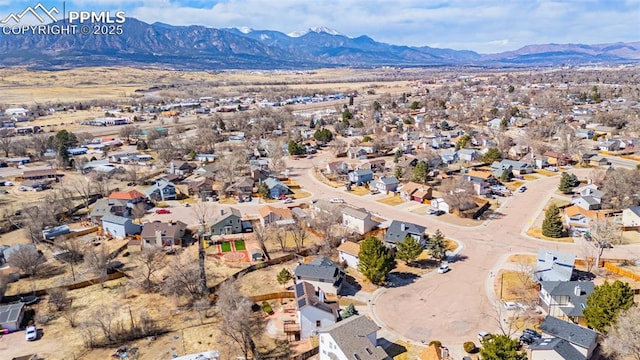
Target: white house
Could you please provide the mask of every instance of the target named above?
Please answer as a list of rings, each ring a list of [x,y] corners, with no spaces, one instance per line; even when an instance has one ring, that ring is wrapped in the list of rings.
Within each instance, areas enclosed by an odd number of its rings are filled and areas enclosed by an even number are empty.
[[[634,207],[628,208],[623,210],[622,213],[622,225],[627,227],[636,226],[640,226],[640,206],[636,206]]]
[[[319,360],[385,360],[391,358],[378,343],[377,334],[379,328],[374,321],[364,315],[354,316],[328,327],[319,330]]]
[[[304,281],[296,284],[295,288],[295,292],[297,308],[297,315],[300,328],[300,339],[305,339],[316,335],[321,328],[330,326],[336,323],[338,319],[338,313],[339,307],[338,303],[333,303],[329,304],[325,303],[324,295],[321,289],[317,294],[313,285]]]
[[[351,268],[356,269],[358,268],[360,247],[359,243],[349,241],[345,241],[337,248],[338,252],[339,261],[344,264]]]
[[[597,346],[597,333],[589,329],[548,315],[539,327],[544,336],[533,344],[529,346],[529,360],[586,360],[591,359],[594,351]]]
[[[20,329],[20,325],[23,319],[24,315],[24,310],[25,304],[20,302],[10,304],[0,305],[0,329],[6,329],[10,331],[16,331]]]
[[[111,214],[107,214],[102,217],[102,227],[104,232],[110,234],[115,237],[120,238],[124,238],[129,235],[138,234],[140,233],[140,226],[136,224],[133,224],[132,219],[124,217]]]
[[[446,213],[450,213],[450,207],[443,198],[435,198],[431,200],[431,207],[435,210],[440,210],[445,212]]]
[[[356,209],[349,207],[345,207],[342,211],[342,225],[356,232],[361,235],[369,232],[375,228],[379,224],[373,220],[371,214],[364,209]]]

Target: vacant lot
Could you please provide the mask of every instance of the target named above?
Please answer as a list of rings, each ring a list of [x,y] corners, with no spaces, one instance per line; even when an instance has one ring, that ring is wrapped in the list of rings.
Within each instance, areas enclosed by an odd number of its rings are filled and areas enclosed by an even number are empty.
[[[381,199],[377,200],[379,202],[388,205],[392,206],[396,206],[401,204],[405,202],[401,198],[397,196],[392,195],[388,195]]]

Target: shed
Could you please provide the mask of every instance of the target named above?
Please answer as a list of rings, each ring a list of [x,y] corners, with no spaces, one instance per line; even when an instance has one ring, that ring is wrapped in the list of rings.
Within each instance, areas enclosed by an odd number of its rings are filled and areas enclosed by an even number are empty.
[[[15,304],[1,305],[0,308],[0,327],[3,329],[7,329],[10,331],[15,331],[19,330],[21,322],[23,318],[24,314],[24,303],[13,303]]]

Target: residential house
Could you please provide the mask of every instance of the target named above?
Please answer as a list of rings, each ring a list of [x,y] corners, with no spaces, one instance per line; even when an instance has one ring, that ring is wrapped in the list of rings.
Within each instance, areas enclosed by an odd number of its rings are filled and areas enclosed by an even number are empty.
[[[109,194],[108,199],[111,200],[120,200],[124,201],[128,204],[132,204],[133,205],[142,202],[146,201],[146,195],[134,189],[129,191],[123,192],[113,192]]]
[[[127,205],[127,200],[119,200],[104,198],[99,199],[92,205],[90,215],[91,222],[95,225],[102,225],[102,217],[109,214],[126,217],[130,215]]]
[[[594,190],[594,195],[584,195],[576,196],[572,197],[571,202],[573,205],[577,206],[586,210],[597,210],[601,208],[601,204],[602,192],[598,190]]]
[[[503,122],[503,119],[499,118],[495,118],[491,120],[490,119],[487,123],[487,126],[491,129],[496,130],[500,129]]]
[[[415,156],[411,155],[404,155],[398,159],[397,167],[400,167],[404,169],[407,169],[415,167],[419,161]]]
[[[597,126],[593,129],[596,135],[603,136],[607,138],[610,138],[618,134],[618,130],[616,127],[610,126]]]
[[[145,191],[146,197],[151,200],[156,201],[177,200],[177,194],[175,185],[168,181],[164,179],[160,179],[155,182],[152,186]]]
[[[500,177],[505,169],[506,170],[510,171],[515,175],[521,175],[528,174],[533,172],[533,168],[530,164],[519,161],[504,159],[499,162],[495,162],[491,165],[491,169],[494,176]]]
[[[358,269],[359,260],[360,244],[355,242],[349,241],[343,241],[337,249],[339,261],[349,267],[354,269]]]
[[[351,230],[356,232],[361,235],[363,235],[369,232],[375,228],[378,224],[376,221],[372,220],[372,216],[368,211],[363,208],[359,209],[355,209],[350,207],[344,207],[342,210],[342,225]]]
[[[339,309],[338,303],[333,303],[329,304],[325,302],[325,297],[320,288],[317,294],[316,289],[310,282],[303,281],[295,284],[295,294],[297,309],[298,322],[300,326],[300,339],[306,339],[317,334],[321,328],[330,326],[336,323],[339,317],[338,313]]]
[[[326,257],[319,257],[308,263],[300,263],[294,270],[294,277],[297,282],[304,281],[308,282],[314,286],[314,288],[318,288],[328,294],[338,294],[343,284],[345,273],[338,264]]]
[[[167,247],[182,246],[182,242],[188,225],[180,221],[170,222],[166,223],[158,221],[153,222],[144,224],[141,234],[142,241],[146,244],[157,246]]]
[[[588,210],[580,206],[572,205],[564,208],[564,216],[565,224],[570,228],[574,228],[589,229],[591,221],[598,218],[598,213],[592,210]]]
[[[459,150],[458,150],[457,154],[460,160],[463,161],[469,162],[473,162],[478,160],[480,156],[480,154],[476,149],[464,148]]]
[[[205,164],[195,169],[193,172],[195,175],[200,176],[206,178],[213,179],[215,178],[216,170],[216,164],[210,163],[209,164]]]
[[[443,164],[452,164],[458,161],[459,159],[459,152],[450,151],[444,150],[440,155],[441,160]]]
[[[634,206],[636,207],[627,208],[622,210],[621,224],[625,227],[633,227],[640,226],[640,206]]]
[[[113,236],[117,238],[125,238],[128,236],[138,234],[140,233],[140,225],[134,224],[132,219],[126,217],[109,214],[105,214],[107,215],[102,216],[102,228],[104,232]]]
[[[180,160],[172,160],[167,166],[166,170],[167,174],[176,175],[183,177],[189,176],[197,167],[197,166],[186,161]]]
[[[594,283],[590,281],[541,281],[539,295],[538,303],[545,311],[549,315],[560,318],[564,320],[569,320],[575,323],[580,323],[583,319],[583,311],[586,306],[586,299],[594,290]]]
[[[64,176],[64,174],[58,174],[56,170],[50,169],[44,169],[42,170],[23,170],[22,179],[25,180],[41,180],[50,179],[58,181],[60,177]]]
[[[491,186],[499,183],[498,179],[490,172],[486,171],[482,171],[470,170],[462,177],[466,180],[471,182],[474,188],[474,193],[477,195],[482,195],[486,194],[490,192]],[[498,177],[502,175],[499,173]]]
[[[318,213],[335,214],[340,213],[342,210],[343,204],[337,203],[333,203],[328,199],[323,198],[316,200],[312,203],[311,208],[314,213]]]
[[[431,208],[435,210],[443,211],[445,213],[451,213],[451,208],[444,198],[433,198],[430,203]]]
[[[349,173],[349,181],[359,186],[372,181],[373,179],[373,173],[371,170],[367,169],[358,169],[360,170],[356,170]]]
[[[594,156],[590,158],[589,159],[589,165],[593,166],[597,166],[602,167],[608,166],[611,164],[608,159],[602,156]]]
[[[613,139],[608,140],[602,141],[597,144],[598,149],[601,151],[611,152],[620,150],[621,146],[621,144],[619,140]]]
[[[214,181],[208,178],[204,178],[197,181],[192,181],[187,184],[187,189],[189,196],[197,196],[201,199],[205,199],[211,196],[213,192],[213,185]]]
[[[591,140],[593,137],[595,133],[592,129],[586,129],[580,128],[576,130],[576,134],[575,134],[578,139],[587,139]]]
[[[521,159],[528,154],[529,154],[530,150],[529,146],[523,145],[514,145],[512,146],[511,146],[507,153],[508,156],[513,159]]]
[[[342,161],[336,161],[332,162],[329,162],[326,166],[326,170],[327,174],[346,175],[349,171],[349,166],[346,162]]]
[[[372,171],[373,172],[380,172],[385,170],[385,163],[386,163],[384,159],[376,159],[374,160],[370,160],[365,162],[359,166],[359,169],[368,169]]]
[[[556,152],[550,151],[546,151],[548,152],[543,153],[543,156],[547,158],[546,159],[548,164],[554,166],[565,166],[570,164],[571,162],[571,156],[568,155],[563,153]]]
[[[374,181],[373,184],[373,188],[377,189],[381,193],[385,194],[389,192],[395,192],[397,189],[399,182],[397,178],[393,177],[380,177],[380,178]]]
[[[423,203],[427,200],[431,200],[433,190],[430,186],[417,183],[413,182],[409,182],[404,184],[399,188],[399,192],[401,197],[404,201],[415,201]]]
[[[262,182],[267,186],[269,192],[269,196],[272,198],[277,199],[285,195],[289,195],[294,193],[289,189],[289,187],[283,184],[277,179],[273,177],[269,177]]]
[[[242,232],[242,216],[241,212],[237,209],[232,207],[227,209],[221,209],[218,215],[208,222],[213,225],[210,226],[210,235],[224,235],[237,234]]]
[[[25,304],[21,302],[17,302],[12,304],[6,304],[0,305],[0,329],[5,329],[11,332],[20,330],[22,321],[24,317],[25,309]]]
[[[571,360],[590,360],[597,345],[597,333],[589,329],[548,315],[539,327],[544,336],[529,346],[528,353],[530,360],[546,360],[550,359]]]
[[[209,163],[215,161],[215,154],[209,153],[199,153],[195,155],[194,160],[200,162]]]
[[[291,224],[295,223],[291,209],[287,208],[274,207],[269,205],[266,205],[258,209],[260,219],[260,223],[265,227],[271,225],[275,225],[279,226],[284,225]]]
[[[250,177],[245,177],[240,180],[228,186],[225,191],[228,196],[238,196],[252,195],[255,181]]]
[[[391,358],[378,343],[377,332],[380,329],[375,322],[365,315],[357,315],[325,328],[319,330],[319,360],[390,360]]]
[[[425,236],[426,227],[419,225],[411,223],[395,220],[393,220],[389,226],[385,234],[384,238],[384,242],[389,246],[395,246],[395,244],[404,240],[408,236],[412,237],[419,242],[422,246],[426,245],[426,234]]]
[[[538,281],[567,281],[571,280],[575,263],[576,255],[556,252],[545,249],[539,249],[537,253],[537,263],[534,269],[534,278]]]

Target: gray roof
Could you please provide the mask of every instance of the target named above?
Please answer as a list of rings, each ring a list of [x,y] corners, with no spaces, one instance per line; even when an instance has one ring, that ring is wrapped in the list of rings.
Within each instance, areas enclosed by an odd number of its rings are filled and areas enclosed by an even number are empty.
[[[359,219],[363,220],[367,218],[367,217],[371,215],[363,208],[357,209],[349,207],[346,207],[342,209],[342,214],[350,216]]]
[[[636,207],[631,207],[627,209],[635,214],[635,215],[640,216],[640,206],[634,206]]]
[[[337,312],[340,306],[336,303],[332,304],[328,304],[321,301],[316,294],[315,289],[313,285],[305,281],[301,281],[295,285],[295,289],[296,305],[299,311],[300,309],[306,306],[311,306],[316,308],[320,310],[331,314],[334,316],[334,320],[337,319]]]
[[[159,179],[150,187],[146,190],[145,189],[145,194],[148,196],[152,194],[156,191],[160,190],[166,187],[174,187],[175,189],[175,185],[165,179]]]
[[[548,293],[553,296],[569,296],[569,303],[574,306],[563,306],[559,308],[568,316],[575,317],[579,317],[583,316],[583,311],[582,304],[586,305],[586,299],[594,290],[594,283],[589,281],[541,281],[540,283],[542,288]],[[578,286],[580,289],[580,295],[576,295],[575,291]]]
[[[336,263],[325,257],[321,257],[309,263],[299,264],[294,270],[294,274],[296,277],[305,278],[312,280],[317,279],[322,279],[334,281],[338,277],[341,270]]]
[[[271,177],[269,177],[262,182],[270,189],[272,189],[277,186],[281,186],[287,188],[288,190],[288,187],[280,182],[278,179]]]
[[[547,351],[551,350],[554,351],[564,359],[569,360],[586,360],[586,357],[581,353],[573,346],[568,342],[562,339],[558,338],[543,338],[538,340],[534,343],[529,346],[530,351],[541,351],[545,350]]]
[[[392,184],[398,184],[399,182],[397,178],[393,177],[383,177],[378,180],[380,181],[387,185]]]
[[[408,235],[418,235],[423,236],[427,227],[411,223],[394,220],[390,225],[384,237],[385,242],[396,244],[395,243],[405,240],[403,239]],[[402,229],[404,224],[404,230]]]
[[[0,305],[0,324],[3,324],[17,322],[23,309],[25,305],[24,303],[13,303],[15,304]]]
[[[537,255],[537,264],[534,270],[534,276],[539,281],[570,281],[573,271],[576,255],[563,253],[553,252],[552,250],[544,249],[539,249]]]
[[[96,201],[93,206],[91,210],[90,216],[92,217],[99,216],[103,216],[111,213],[111,208],[114,206],[120,206],[125,207],[127,202],[124,200],[111,199],[105,198],[101,198]]]
[[[351,316],[347,319],[322,329],[317,332],[322,333],[327,333],[332,337],[336,344],[348,359],[353,360],[379,360],[389,358],[388,354],[380,347],[370,341],[368,335],[376,332],[380,329],[375,322],[365,315]]]
[[[359,170],[355,170],[354,172],[357,176],[372,175],[374,175],[373,174],[372,170],[368,169],[357,169]]]
[[[126,222],[131,221],[131,219],[124,217],[111,214],[107,214],[102,217],[102,222],[107,222],[116,224],[120,225],[124,225]]]
[[[236,208],[231,207],[227,209],[221,209],[222,213],[218,213],[218,214],[211,222],[212,226],[214,226],[221,222],[221,221],[225,220],[229,217],[234,216],[240,218],[242,218],[242,213]]]
[[[460,154],[473,155],[477,153],[477,149],[463,148],[459,150],[458,149],[458,154]]]
[[[600,199],[593,196],[582,196],[582,198],[587,204],[592,205],[597,205],[601,203]]]
[[[540,330],[544,333],[554,336],[586,349],[590,349],[596,341],[597,336],[596,332],[587,328],[550,316],[547,316],[540,326]]]

